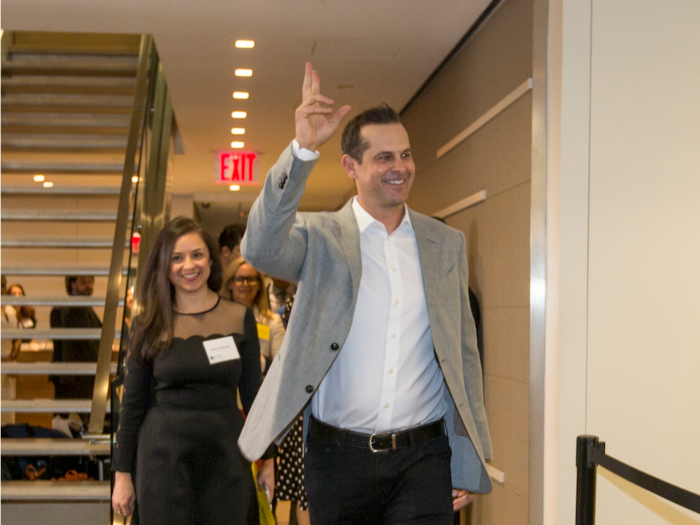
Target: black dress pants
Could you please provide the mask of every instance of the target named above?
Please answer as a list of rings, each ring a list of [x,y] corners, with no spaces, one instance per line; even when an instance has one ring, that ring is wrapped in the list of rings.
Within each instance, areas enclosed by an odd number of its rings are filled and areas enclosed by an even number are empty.
[[[453,518],[450,468],[451,453],[448,436],[439,436],[423,443],[378,454],[373,453],[367,448],[357,448],[323,440],[309,434],[304,461],[305,467],[305,479],[311,522],[315,525],[356,524],[360,525],[401,524],[451,525]]]

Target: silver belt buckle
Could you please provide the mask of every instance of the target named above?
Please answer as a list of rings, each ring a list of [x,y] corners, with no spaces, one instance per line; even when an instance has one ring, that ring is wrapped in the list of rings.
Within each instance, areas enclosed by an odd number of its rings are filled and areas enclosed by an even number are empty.
[[[369,437],[369,447],[370,451],[374,454],[385,453],[390,452],[388,451],[392,449],[386,449],[378,450],[373,447],[373,439],[376,434],[372,433]],[[396,433],[392,434],[386,434],[391,436],[392,444],[392,448],[394,451],[397,447],[396,438]]]

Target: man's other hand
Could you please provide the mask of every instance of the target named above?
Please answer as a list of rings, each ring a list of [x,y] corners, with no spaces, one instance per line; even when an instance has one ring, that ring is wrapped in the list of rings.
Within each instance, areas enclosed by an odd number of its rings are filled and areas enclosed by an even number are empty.
[[[302,90],[302,103],[297,109],[295,115],[296,127],[296,139],[300,146],[311,151],[316,151],[318,147],[328,141],[335,132],[343,118],[351,109],[349,105],[342,106],[330,119],[325,116],[332,114],[332,108],[328,107],[334,104],[333,100],[320,94],[320,81],[318,72],[313,70],[312,64],[307,62]]]
[[[456,512],[460,510],[470,504],[474,501],[474,494],[466,491],[457,489],[452,489],[453,505],[453,510]]]

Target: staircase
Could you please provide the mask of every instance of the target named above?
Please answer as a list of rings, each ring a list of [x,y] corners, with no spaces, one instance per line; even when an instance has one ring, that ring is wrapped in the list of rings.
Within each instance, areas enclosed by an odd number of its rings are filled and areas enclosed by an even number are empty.
[[[110,377],[118,373],[126,288],[134,288],[138,256],[129,248],[133,231],[149,237],[164,220],[165,169],[159,144],[168,144],[172,129],[172,113],[151,36],[125,35],[118,45],[106,48],[99,35],[67,35],[5,32],[2,38],[2,215],[2,274],[10,284],[21,283],[27,296],[1,295],[1,307],[33,306],[37,312],[35,329],[2,328],[3,349],[17,339],[24,340],[16,360],[2,362],[3,394],[2,406],[3,424],[11,420],[49,427],[54,413],[89,414],[89,429],[84,439],[2,439],[2,456],[88,456],[102,460],[99,479],[91,481],[2,481],[2,516],[5,523],[111,523],[109,455],[113,436],[103,433],[103,422],[112,409],[108,397]],[[55,340],[100,340],[98,363],[51,363],[51,354]],[[50,309],[64,306],[92,307],[103,322],[103,328],[50,328]],[[96,376],[93,399],[53,399],[48,376]],[[68,275],[95,275],[93,296],[67,296],[63,278]],[[160,210],[147,209],[153,202],[160,205]],[[137,189],[151,196],[144,200]]]

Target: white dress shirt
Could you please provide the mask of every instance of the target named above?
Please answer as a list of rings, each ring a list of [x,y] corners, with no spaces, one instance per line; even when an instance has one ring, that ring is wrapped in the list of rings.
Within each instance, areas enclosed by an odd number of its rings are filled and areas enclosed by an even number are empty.
[[[435,358],[429,323],[417,243],[407,210],[399,227],[388,236],[385,226],[364,210],[355,198],[353,208],[360,231],[362,275],[351,329],[339,355],[321,384],[312,401],[312,411],[315,417],[332,426],[367,433],[377,433],[410,428],[440,419],[446,411],[444,378]]]

